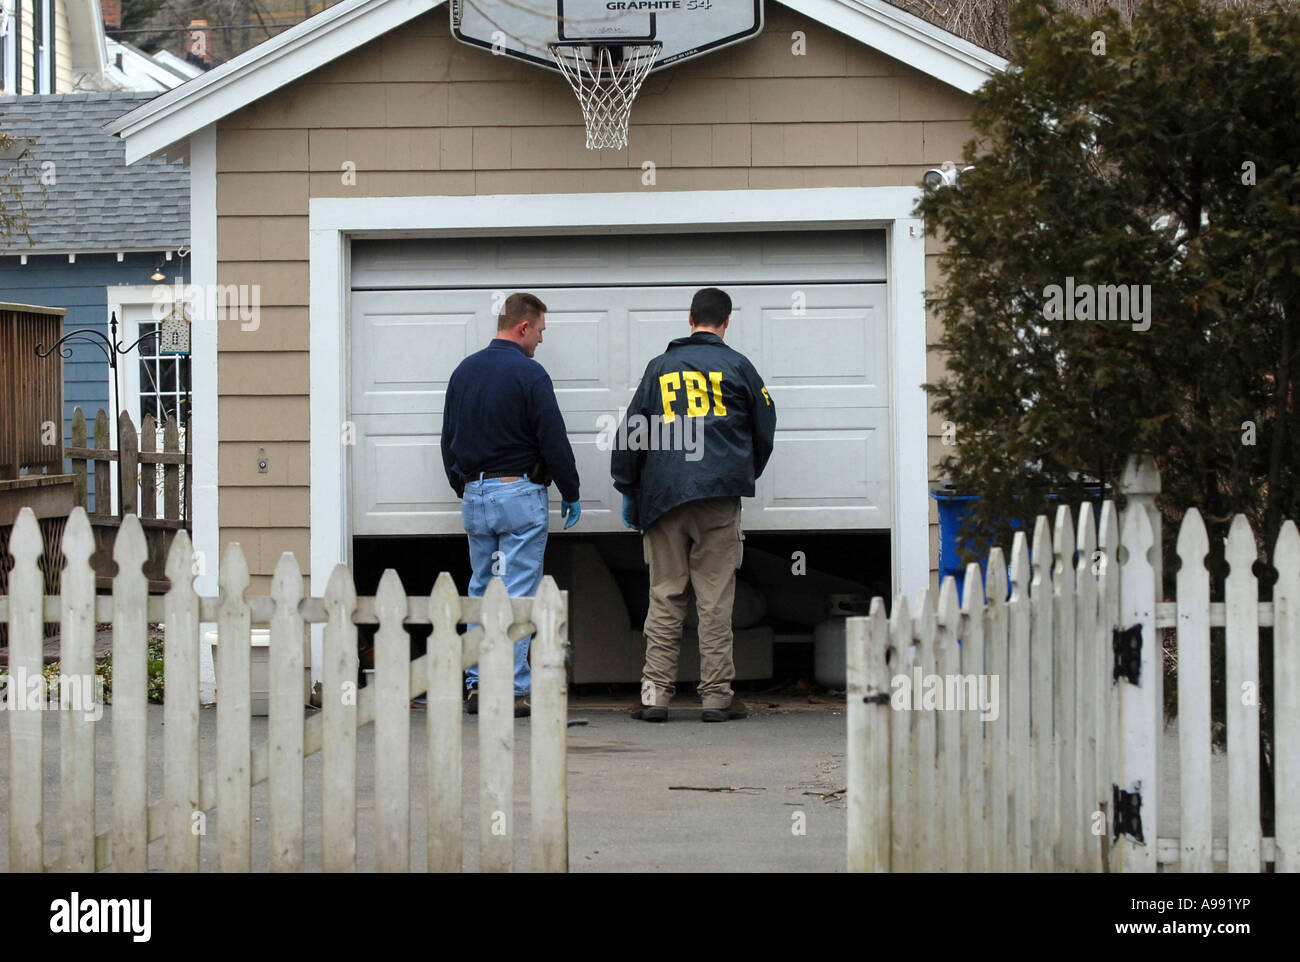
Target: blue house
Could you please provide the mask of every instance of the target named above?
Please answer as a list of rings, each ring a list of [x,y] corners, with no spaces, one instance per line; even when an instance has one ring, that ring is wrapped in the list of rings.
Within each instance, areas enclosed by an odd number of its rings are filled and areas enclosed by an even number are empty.
[[[117,340],[126,346],[154,330],[175,305],[184,306],[189,278],[189,174],[182,165],[158,160],[126,167],[123,140],[102,133],[102,126],[153,98],[154,93],[99,92],[0,98],[0,131],[16,140],[0,157],[0,165],[14,185],[20,181],[31,243],[20,231],[0,242],[0,301],[66,308],[64,333],[83,327],[109,334],[109,315],[117,315]],[[188,402],[189,358],[158,353],[156,338],[146,338],[134,351],[119,358],[115,380],[102,350],[88,343],[70,343],[71,356],[64,361],[64,438],[68,440],[73,409],[79,405],[91,419],[101,407],[112,415],[115,391],[138,427],[146,413],[160,419]],[[18,204],[8,195],[3,201],[12,216]]]

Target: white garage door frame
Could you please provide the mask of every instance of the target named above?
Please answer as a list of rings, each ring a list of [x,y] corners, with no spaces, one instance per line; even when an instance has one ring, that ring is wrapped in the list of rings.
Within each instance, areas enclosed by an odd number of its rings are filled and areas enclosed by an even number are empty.
[[[348,419],[349,239],[445,236],[536,235],[639,231],[665,233],[741,230],[767,231],[842,228],[885,229],[888,261],[891,445],[895,475],[892,486],[891,566],[894,589],[910,597],[929,583],[927,402],[921,385],[926,380],[925,247],[922,220],[911,216],[920,194],[907,187],[614,193],[342,198],[313,198],[309,207],[311,432],[311,574],[313,594],[322,594],[334,565],[349,562],[350,544],[347,450],[340,442],[342,424]]]

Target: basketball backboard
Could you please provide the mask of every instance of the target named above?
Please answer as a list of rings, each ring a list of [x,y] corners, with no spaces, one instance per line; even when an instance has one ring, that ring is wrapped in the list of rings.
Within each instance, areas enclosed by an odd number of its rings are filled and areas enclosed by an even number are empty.
[[[662,44],[651,70],[657,70],[753,37],[761,31],[763,22],[762,0],[450,0],[452,33],[460,41],[553,70],[559,70],[549,45],[559,42],[585,41],[608,46],[654,42]]]

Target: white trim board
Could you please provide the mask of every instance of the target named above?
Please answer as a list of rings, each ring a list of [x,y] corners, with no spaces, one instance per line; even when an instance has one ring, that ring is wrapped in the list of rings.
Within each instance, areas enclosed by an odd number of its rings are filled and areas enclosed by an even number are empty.
[[[893,481],[892,573],[894,589],[912,596],[930,583],[927,429],[925,315],[924,287],[925,247],[921,222],[911,217],[920,192],[906,187],[363,198],[317,198],[310,200],[310,326],[311,594],[322,595],[334,565],[349,563],[350,546],[347,447],[339,443],[341,426],[348,419],[348,254],[352,237],[591,233],[597,231],[689,232],[694,231],[812,229],[835,227],[885,228],[889,254],[891,382]],[[320,662],[319,640],[313,637],[313,680]]]
[[[200,553],[201,567],[195,585],[197,592],[206,596],[217,596],[220,546],[218,483],[218,337],[215,304],[215,287],[217,279],[216,128],[210,125],[191,137],[190,154],[191,283],[193,287],[191,339],[192,414],[191,427],[193,434],[190,450],[194,480],[191,493],[193,500],[191,516],[194,549]],[[206,704],[215,700],[215,674],[209,646],[200,647],[200,700]],[[213,622],[200,626],[204,632],[217,628]]]
[[[199,130],[301,78],[411,20],[445,4],[445,0],[344,0],[222,65],[159,96],[103,127],[105,133],[125,139],[127,165],[162,152]],[[1005,69],[1008,61],[881,0],[780,0],[786,6],[969,94],[994,73]]]

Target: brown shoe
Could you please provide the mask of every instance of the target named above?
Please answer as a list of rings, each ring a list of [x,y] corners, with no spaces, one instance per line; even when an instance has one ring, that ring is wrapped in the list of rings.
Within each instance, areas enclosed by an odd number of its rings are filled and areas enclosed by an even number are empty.
[[[747,717],[748,711],[743,701],[733,696],[732,702],[726,708],[718,709],[704,709],[701,718],[702,722],[723,722],[729,720],[742,719]]]
[[[531,713],[530,698],[530,694],[514,695],[514,717],[529,717]]]

